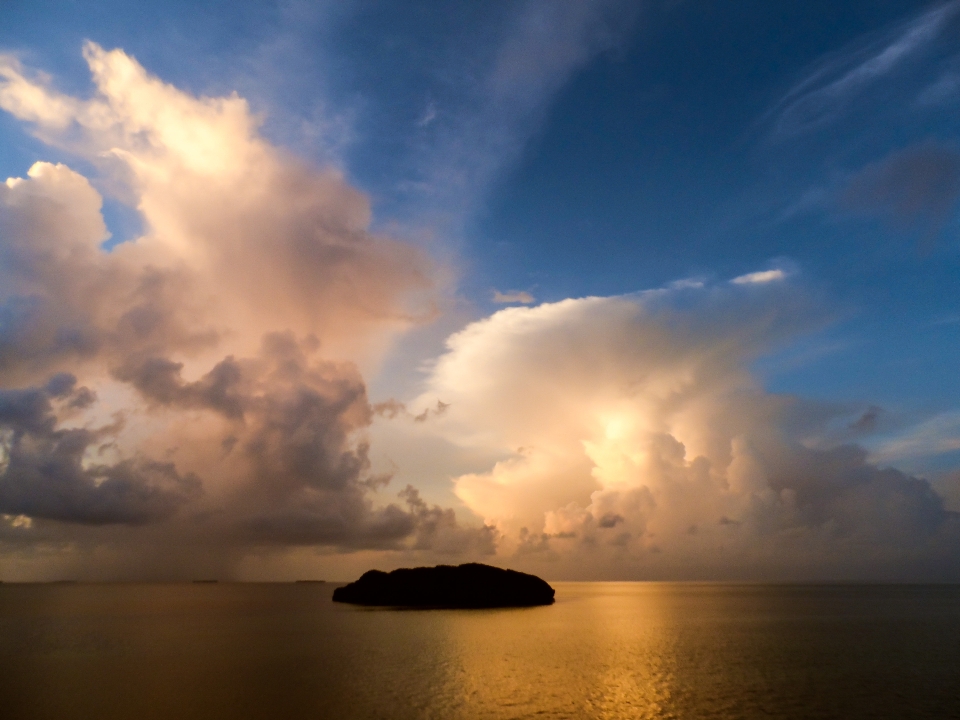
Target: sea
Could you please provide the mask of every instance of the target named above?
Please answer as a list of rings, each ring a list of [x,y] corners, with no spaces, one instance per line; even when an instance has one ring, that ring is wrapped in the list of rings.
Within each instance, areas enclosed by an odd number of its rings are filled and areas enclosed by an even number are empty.
[[[960,586],[641,583],[555,583],[556,603],[546,607],[484,610],[408,610],[363,608],[331,602],[334,584],[220,583],[196,584],[0,584],[0,719],[78,720],[297,719],[438,719],[579,718],[762,719],[960,718]]]

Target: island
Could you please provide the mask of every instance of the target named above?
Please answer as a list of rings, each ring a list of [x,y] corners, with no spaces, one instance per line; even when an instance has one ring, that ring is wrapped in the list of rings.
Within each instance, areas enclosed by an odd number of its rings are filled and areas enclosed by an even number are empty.
[[[388,573],[376,570],[367,571],[356,581],[334,590],[333,601],[368,606],[415,607],[420,608],[482,608],[527,607],[553,604],[555,591],[547,582],[533,575],[476,563],[469,563],[457,566],[441,565],[434,567],[402,568]]]

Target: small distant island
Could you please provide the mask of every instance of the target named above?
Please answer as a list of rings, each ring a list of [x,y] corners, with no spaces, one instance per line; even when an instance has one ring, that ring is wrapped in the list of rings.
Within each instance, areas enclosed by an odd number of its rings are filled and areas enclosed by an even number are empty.
[[[356,581],[333,591],[333,601],[358,605],[433,608],[481,608],[526,607],[553,604],[555,591],[548,583],[536,576],[477,563],[470,563],[457,566],[442,565],[434,567],[405,568],[387,572],[372,570],[365,573]]]

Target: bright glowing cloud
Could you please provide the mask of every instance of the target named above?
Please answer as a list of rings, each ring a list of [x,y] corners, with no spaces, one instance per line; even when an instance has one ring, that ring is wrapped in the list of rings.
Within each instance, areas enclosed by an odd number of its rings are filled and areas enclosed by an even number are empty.
[[[450,407],[434,426],[450,440],[465,447],[499,448],[503,459],[485,471],[461,475],[454,483],[459,498],[501,532],[500,551],[528,565],[551,561],[554,574],[635,577],[747,576],[751,577],[900,576],[945,570],[959,558],[960,522],[925,481],[868,463],[864,449],[842,443],[811,448],[792,427],[826,424],[822,410],[764,392],[749,373],[750,362],[808,324],[813,317],[797,292],[784,285],[767,284],[761,294],[737,286],[671,289],[621,297],[581,299],[501,311],[449,338],[449,352],[438,360],[421,403],[440,396]]]
[[[739,285],[756,284],[760,284],[778,281],[782,280],[786,278],[786,273],[780,269],[770,269],[772,270],[760,271],[746,274],[734,278],[731,282]]]

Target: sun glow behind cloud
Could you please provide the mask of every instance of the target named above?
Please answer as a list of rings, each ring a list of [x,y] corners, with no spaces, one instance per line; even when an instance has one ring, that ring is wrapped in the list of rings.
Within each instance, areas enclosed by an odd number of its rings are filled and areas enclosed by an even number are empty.
[[[824,409],[764,392],[750,372],[750,362],[817,322],[818,313],[799,287],[761,281],[762,293],[749,290],[752,281],[723,286],[683,287],[619,297],[582,299],[501,311],[449,338],[448,353],[437,361],[422,400],[441,396],[450,407],[436,425],[451,441],[466,447],[500,448],[503,458],[487,471],[464,474],[455,479],[456,495],[502,533],[501,549],[533,567],[547,564],[571,577],[608,576],[813,577],[900,576],[948,567],[955,557],[960,524],[926,482],[867,463],[865,452],[836,438],[813,447],[792,427],[824,427]]]

